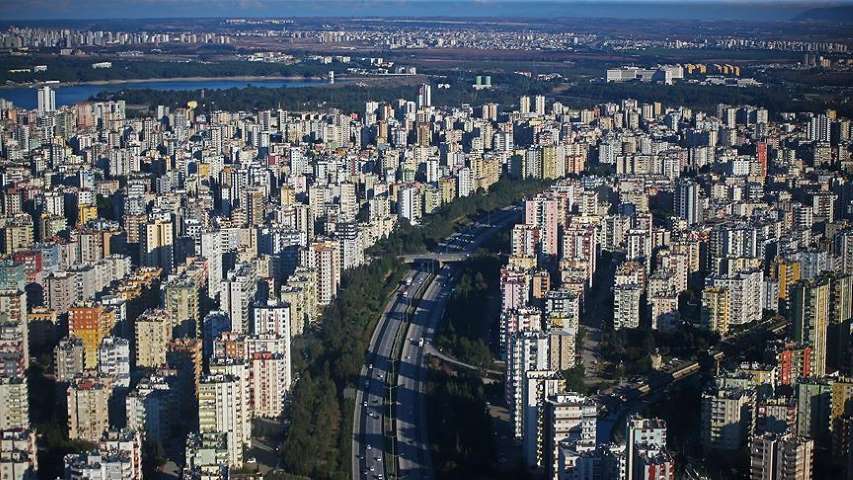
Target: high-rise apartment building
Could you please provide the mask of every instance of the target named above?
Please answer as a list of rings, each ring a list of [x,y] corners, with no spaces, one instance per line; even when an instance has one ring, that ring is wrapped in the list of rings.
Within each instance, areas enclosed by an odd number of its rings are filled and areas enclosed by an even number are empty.
[[[837,461],[842,461],[853,446],[853,430],[850,429],[851,425],[850,419],[853,418],[853,378],[846,377],[842,377],[832,382],[831,391],[830,415],[829,428],[831,432],[831,446],[833,455]]]
[[[626,458],[627,462],[626,471],[628,480],[675,480],[675,463],[666,448],[666,424],[663,420],[656,418],[644,418],[635,416],[628,419],[626,429]]]
[[[142,465],[142,437],[138,431],[125,429],[121,430],[109,430],[102,438],[99,443],[99,450],[103,452],[117,452],[123,455],[127,455],[130,461],[130,469],[126,478],[128,480],[142,480],[143,476]]]
[[[754,435],[751,440],[750,451],[750,480],[811,480],[813,472],[814,441],[806,437],[799,436],[794,433],[765,433]]]
[[[38,478],[37,472],[39,468],[35,433],[30,430],[7,430],[0,432],[0,478],[11,480],[34,480]]]
[[[322,306],[330,304],[335,296],[341,279],[341,266],[339,242],[332,240],[318,240],[310,245],[309,260],[317,275],[316,282],[317,304]]]
[[[826,373],[827,337],[827,330],[829,323],[829,307],[831,285],[828,276],[811,281],[805,280],[795,283],[791,290],[790,315],[794,341],[801,343],[808,344],[812,347],[812,369],[815,375],[820,376]]]
[[[76,479],[110,479],[114,478],[131,479],[135,471],[134,460],[128,452],[118,451],[102,451],[97,450],[87,453],[69,454],[64,457],[64,469],[67,478]]]
[[[760,322],[763,314],[763,272],[759,269],[748,269],[731,274],[711,276],[710,281],[712,287],[725,289],[728,295],[729,317],[729,325],[734,326]]]
[[[291,379],[289,351],[288,354],[264,352],[258,352],[251,355],[250,391],[253,415],[258,417],[273,418],[279,418],[284,412],[285,398],[290,388]]]
[[[593,399],[576,393],[562,393],[546,398],[544,405],[544,416],[542,436],[544,445],[543,452],[543,462],[546,472],[546,478],[556,480],[561,478],[558,461],[560,444],[564,442],[569,442],[583,447],[596,446],[596,431],[598,407]]]
[[[724,287],[707,287],[702,292],[701,323],[704,327],[723,336],[728,336],[730,325],[730,305],[729,307],[730,296],[728,290]]]
[[[77,337],[64,337],[54,349],[54,373],[57,382],[68,382],[85,369],[85,354],[83,340]]]
[[[206,433],[191,433],[187,436],[185,454],[186,463],[185,476],[189,475],[204,478],[222,478],[227,476],[229,471],[228,466],[231,462],[230,453],[228,447],[228,434],[221,432],[208,432]]]
[[[701,403],[701,410],[700,439],[704,448],[713,450],[728,451],[736,451],[744,444],[753,428],[754,423],[755,395],[754,391],[735,387],[728,388],[715,388],[702,394]]]
[[[525,220],[525,224],[537,227],[541,230],[541,251],[544,255],[551,256],[556,256],[558,253],[558,200],[554,198],[549,198],[543,195],[539,195],[533,199],[526,201],[524,210]]]
[[[204,376],[201,381],[199,396],[199,427],[200,433],[224,433],[227,437],[228,461],[229,465],[239,469],[243,464],[243,448],[249,441],[251,433],[248,408],[248,399],[244,397],[244,390],[241,386],[241,381],[232,375],[224,374]]]
[[[258,280],[256,269],[252,263],[243,262],[236,265],[221,282],[220,293],[220,308],[231,317],[231,332],[246,334],[249,333],[249,329],[251,317],[251,308],[255,301]]]
[[[56,110],[56,104],[55,91],[49,86],[43,86],[38,89],[37,94],[37,110],[40,115],[48,112],[52,112]]]
[[[68,434],[71,440],[85,440],[91,442],[98,442],[109,427],[109,401],[112,390],[109,379],[96,376],[78,376],[70,384],[67,390]]]
[[[135,350],[136,368],[158,368],[167,364],[167,346],[172,337],[171,334],[173,321],[168,311],[161,309],[148,309],[136,319],[135,326]]]
[[[121,387],[125,388],[129,387],[131,375],[130,367],[131,363],[130,354],[130,342],[124,338],[109,336],[103,339],[99,349],[98,360],[98,372],[103,376],[110,378],[113,387]]]
[[[140,225],[139,243],[140,247],[140,263],[145,266],[157,267],[161,268],[167,273],[172,271],[175,263],[174,250],[174,228],[171,221],[155,220]]]
[[[0,350],[6,357],[6,362],[13,364],[17,375],[23,375],[29,367],[29,355],[30,345],[26,295],[22,290],[12,289],[2,289],[0,293]]]
[[[169,312],[173,321],[172,332],[175,337],[202,337],[202,328],[200,314],[200,291],[198,282],[189,277],[179,277],[169,281],[162,287],[164,308]]]
[[[253,311],[253,327],[252,331],[254,335],[269,334],[278,336],[282,338],[290,338],[291,312],[291,305],[287,303],[271,300],[264,304],[255,304]]]
[[[687,221],[688,225],[695,225],[703,222],[703,207],[701,193],[701,187],[695,180],[687,178],[682,178],[677,182],[674,201],[674,210],[677,216],[682,219]]]
[[[548,335],[540,331],[520,331],[510,335],[507,350],[505,396],[509,407],[511,420],[515,437],[521,440],[524,434],[524,393],[526,385],[528,371],[547,371],[549,350]]]
[[[23,376],[0,376],[0,417],[0,431],[21,429],[26,430],[30,428],[28,388],[27,378]]]
[[[618,330],[624,328],[638,328],[640,325],[640,319],[642,288],[636,284],[622,284],[614,286],[613,329]]]
[[[128,395],[125,402],[127,422],[127,427],[132,430],[141,432],[144,441],[167,443],[176,429],[176,425],[187,426],[195,425],[192,421],[178,421],[182,412],[178,412],[178,394],[174,377],[157,374],[151,374],[142,378]]]
[[[79,303],[70,308],[68,316],[69,334],[82,340],[84,349],[84,364],[86,369],[96,369],[98,365],[98,353],[103,339],[109,335],[115,325],[115,316],[113,312],[98,304],[90,303]]]
[[[417,100],[417,104],[418,108],[428,108],[432,106],[431,95],[431,85],[427,84],[421,84],[418,89]]]
[[[846,375],[853,375],[853,349],[851,345],[853,326],[853,275],[836,272],[830,275],[831,286],[830,291],[830,301],[829,322],[827,328],[827,372],[833,372],[838,371]]]
[[[181,418],[194,419],[198,406],[198,393],[200,386],[200,379],[203,372],[202,339],[178,338],[170,341],[167,348],[167,364],[173,373],[173,386],[175,393],[175,406]],[[196,426],[194,421],[178,422],[178,427],[187,430],[191,430]]]

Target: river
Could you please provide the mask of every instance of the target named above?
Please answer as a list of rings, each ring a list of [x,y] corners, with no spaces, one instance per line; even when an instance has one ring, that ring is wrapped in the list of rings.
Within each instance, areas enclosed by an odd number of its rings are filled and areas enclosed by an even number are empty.
[[[205,79],[203,80],[158,80],[101,84],[52,85],[56,93],[56,107],[70,105],[88,100],[101,92],[110,92],[128,89],[181,90],[217,90],[233,88],[244,88],[250,86],[270,88],[291,87],[291,88],[321,85],[324,81],[318,80],[289,80],[285,79],[269,80]],[[37,92],[36,87],[16,87],[14,88],[0,88],[0,97],[12,102],[19,107],[33,110],[37,105]]]

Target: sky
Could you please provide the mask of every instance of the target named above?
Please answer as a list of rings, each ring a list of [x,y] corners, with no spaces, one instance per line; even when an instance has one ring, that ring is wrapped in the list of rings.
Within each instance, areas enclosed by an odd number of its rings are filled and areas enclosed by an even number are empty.
[[[724,0],[713,2],[706,0],[658,0],[653,6],[649,0],[584,1],[570,0],[452,0],[448,1],[418,0],[133,0],[0,0],[0,20],[59,20],[125,18],[218,17],[392,16],[463,16],[531,17],[578,16],[591,17],[701,19],[716,20],[749,19],[786,20],[809,8],[824,5],[850,4],[853,0],[819,1],[789,0]]]

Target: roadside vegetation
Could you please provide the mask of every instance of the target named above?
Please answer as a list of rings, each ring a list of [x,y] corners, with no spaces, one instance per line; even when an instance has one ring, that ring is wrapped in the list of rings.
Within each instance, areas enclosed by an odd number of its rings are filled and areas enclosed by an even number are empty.
[[[442,324],[437,335],[436,341],[440,350],[460,361],[483,368],[490,368],[494,359],[497,321],[500,307],[499,282],[502,261],[499,257],[491,255],[480,255],[467,260],[461,268],[460,277],[449,299]]]
[[[505,181],[493,185],[489,193],[480,193],[461,199],[425,218],[421,226],[403,225],[371,250],[372,262],[362,267],[344,272],[338,294],[315,327],[295,339],[292,348],[296,382],[291,397],[291,403],[286,420],[289,425],[281,449],[283,466],[287,472],[320,480],[349,478],[351,471],[352,402],[345,393],[356,384],[373,329],[383,310],[388,295],[398,283],[406,269],[397,259],[397,255],[424,251],[483,212],[514,204],[528,195],[543,190],[547,184],[539,181]]]

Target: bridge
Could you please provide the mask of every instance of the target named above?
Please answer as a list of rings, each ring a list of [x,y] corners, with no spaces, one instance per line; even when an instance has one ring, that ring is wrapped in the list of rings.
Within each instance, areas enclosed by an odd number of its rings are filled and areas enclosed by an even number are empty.
[[[409,254],[398,257],[403,263],[410,264],[414,264],[430,262],[438,263],[439,267],[445,264],[465,261],[470,255],[469,253],[460,252],[454,253],[440,253],[427,252],[420,254]]]

